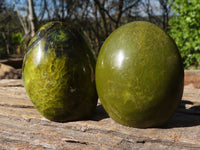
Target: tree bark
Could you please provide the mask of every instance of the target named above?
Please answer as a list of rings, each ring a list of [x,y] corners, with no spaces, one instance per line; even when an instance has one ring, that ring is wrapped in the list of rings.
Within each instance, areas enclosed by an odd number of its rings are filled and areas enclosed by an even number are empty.
[[[35,34],[35,30],[34,19],[33,4],[33,0],[28,0],[29,10],[29,14],[30,26],[31,32],[30,30],[31,33],[30,34],[32,38]]]
[[[6,52],[8,56],[10,53],[9,46],[9,42],[7,38],[6,37],[5,32],[2,32],[2,36],[5,42],[6,46]]]
[[[94,0],[95,4],[97,7],[101,16],[103,24],[103,28],[105,35],[105,37],[107,37],[109,33],[108,34],[108,29],[106,17],[105,12],[104,5],[105,7],[105,0],[104,0],[101,4],[99,0]]]

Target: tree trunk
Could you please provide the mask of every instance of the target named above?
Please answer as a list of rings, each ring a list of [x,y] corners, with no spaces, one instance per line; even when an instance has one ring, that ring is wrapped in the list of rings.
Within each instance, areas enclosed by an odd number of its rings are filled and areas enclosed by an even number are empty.
[[[7,38],[6,37],[5,32],[2,32],[2,36],[4,41],[5,41],[6,47],[6,54],[9,55],[10,53],[9,46],[9,42]]]
[[[32,0],[28,0],[29,10],[29,16],[31,31],[30,30],[31,33],[30,34],[32,38],[35,34],[35,30],[34,19],[33,4],[33,1]]]
[[[103,23],[102,27],[103,25],[103,30],[105,34],[105,37],[109,36],[108,35],[108,29],[106,17],[104,6],[105,6],[105,2],[104,0],[101,4],[99,0],[94,0],[95,4],[98,9],[102,19],[102,25]]]

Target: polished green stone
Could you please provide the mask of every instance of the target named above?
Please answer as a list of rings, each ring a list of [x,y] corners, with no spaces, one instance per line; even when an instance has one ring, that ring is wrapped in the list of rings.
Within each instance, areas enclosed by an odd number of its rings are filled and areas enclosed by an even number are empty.
[[[163,31],[155,25],[147,22],[137,21],[122,26],[115,30],[105,41],[100,51],[97,61],[95,74],[96,76],[96,81],[97,91],[104,108],[112,119],[121,124],[134,127],[142,128],[160,126],[167,122],[172,115],[173,115],[179,104],[183,93],[183,86],[184,72],[181,58],[176,45],[172,39]]]
[[[51,120],[56,121],[67,121],[74,120],[83,119],[90,116],[94,111],[96,107],[97,101],[97,96],[94,76],[95,60],[93,55],[83,36],[73,28],[66,25],[60,22],[50,22],[40,28],[36,34],[31,40],[28,46],[28,50],[24,58],[23,65],[23,79],[25,88],[27,93],[32,101],[34,105],[41,114],[45,117]]]

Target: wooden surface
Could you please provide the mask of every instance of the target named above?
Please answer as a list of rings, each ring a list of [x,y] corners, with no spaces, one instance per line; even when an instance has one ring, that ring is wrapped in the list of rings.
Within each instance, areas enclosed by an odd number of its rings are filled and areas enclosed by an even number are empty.
[[[200,88],[200,70],[185,70],[185,74],[184,83],[185,85],[190,84],[192,84],[194,88]]]
[[[185,150],[192,149],[200,149],[200,89],[195,89],[185,88],[182,102],[178,110],[172,118],[164,127],[160,128],[139,129],[123,126],[116,123],[110,118],[108,117],[100,104],[97,107],[96,113],[90,120],[86,120],[63,123],[60,123],[49,121],[42,117],[33,106],[26,93],[21,80],[0,80],[0,149],[25,149],[29,150],[34,149],[83,149],[87,150],[91,149],[93,150],[98,149],[107,150],[128,149],[126,150],[135,149],[146,149],[150,150],[163,149],[178,149],[176,150],[185,149]]]

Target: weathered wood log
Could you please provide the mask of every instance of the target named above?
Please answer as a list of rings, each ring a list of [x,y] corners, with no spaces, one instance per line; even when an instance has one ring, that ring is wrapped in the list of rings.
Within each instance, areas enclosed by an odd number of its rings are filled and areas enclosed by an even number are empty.
[[[193,87],[198,88],[200,88],[200,70],[185,70],[185,76],[184,83],[185,85],[190,84],[194,85],[193,86]]]
[[[16,69],[10,66],[0,63],[0,79],[21,79],[22,75],[22,69]]]
[[[169,122],[164,126],[160,128],[156,128],[140,129],[123,126],[114,122],[106,113],[100,103],[98,105],[95,113],[92,118],[85,120],[62,123],[53,122],[46,119],[39,114],[32,104],[26,93],[21,80],[0,80],[0,149],[76,149],[86,149],[84,150],[93,149],[91,150],[100,149],[116,150],[127,149],[154,149],[152,150],[161,149],[200,149],[200,89],[185,89],[184,91],[183,100],[178,110]]]

